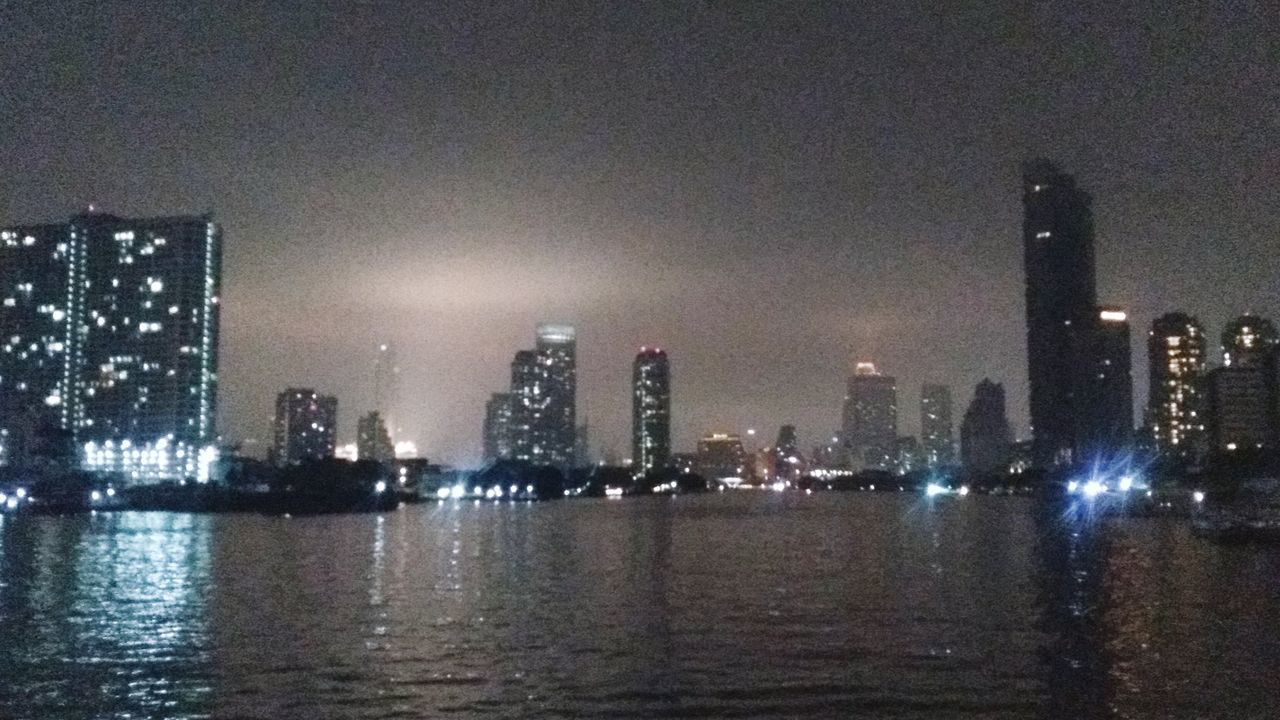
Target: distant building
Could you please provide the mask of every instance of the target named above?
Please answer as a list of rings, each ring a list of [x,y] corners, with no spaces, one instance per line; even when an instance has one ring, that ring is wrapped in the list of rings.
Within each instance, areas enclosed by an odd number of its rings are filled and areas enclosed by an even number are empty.
[[[510,459],[513,455],[511,437],[512,411],[512,395],[508,393],[493,393],[486,403],[484,422],[482,430],[483,438],[483,460],[489,462],[500,459]]]
[[[1080,369],[1092,366],[1080,334],[1092,327],[1097,304],[1096,295],[1093,221],[1090,195],[1076,186],[1075,179],[1046,160],[1034,160],[1023,166],[1023,234],[1026,292],[1027,349],[1029,369],[1030,411],[1033,433],[1034,463],[1043,467],[1079,460],[1077,430],[1087,411],[1079,406],[1077,388]]]
[[[709,480],[746,479],[746,454],[739,435],[727,433],[714,433],[705,436],[699,441],[696,460],[697,472]]]
[[[984,378],[975,388],[973,399],[965,413],[961,428],[961,455],[964,468],[971,472],[983,474],[1001,472],[1008,468],[1012,441],[1012,435],[1006,413],[1005,393],[1002,385]]]
[[[1154,321],[1148,337],[1149,393],[1148,422],[1156,449],[1163,454],[1192,460],[1204,448],[1206,426],[1204,422],[1202,388],[1206,370],[1206,343],[1202,327],[1196,319],[1183,313],[1167,313]]]
[[[400,435],[403,421],[400,410],[400,370],[394,345],[389,342],[381,342],[377,347],[373,376],[374,384],[374,410],[378,413],[386,428],[389,436],[394,439]]]
[[[380,412],[375,409],[359,419],[357,437],[357,452],[360,460],[372,460],[386,463],[396,460],[395,448],[385,421]]]
[[[637,474],[666,467],[670,463],[671,443],[671,401],[670,368],[667,354],[659,348],[642,348],[633,363],[632,390],[632,466]]]
[[[1254,315],[1244,315],[1229,323],[1222,334],[1221,343],[1223,366],[1208,373],[1206,422],[1210,450],[1220,453],[1249,449],[1255,450],[1273,447],[1277,440],[1277,392],[1273,364],[1278,341],[1277,332],[1270,321]]]
[[[921,445],[924,462],[929,467],[945,466],[954,463],[954,445],[951,389],[945,385],[927,383],[922,386],[921,397]]]
[[[800,450],[795,425],[786,424],[780,427],[773,450],[775,466],[773,470],[774,476],[785,480],[797,480],[805,469],[805,460]]]
[[[895,471],[899,474],[905,474],[922,469],[928,466],[922,445],[912,436],[898,437],[895,448]]]
[[[310,389],[289,388],[277,396],[274,424],[274,440],[271,458],[272,463],[281,466],[312,460],[328,459],[334,456],[336,443],[337,399],[331,396],[323,396]]]
[[[897,437],[897,407],[896,382],[893,377],[880,374],[873,363],[859,362],[848,382],[848,391],[845,399],[843,417],[843,440],[850,449],[855,464],[870,468],[887,470],[893,467]]]
[[[538,326],[535,350],[518,352],[512,364],[512,422],[511,431],[513,458],[540,464],[547,464],[567,468],[573,464],[576,429],[576,343],[574,327],[565,325],[543,324]]]
[[[1126,312],[1117,307],[1100,307],[1087,332],[1081,335],[1086,347],[1080,355],[1081,375],[1075,395],[1077,404],[1076,453],[1084,452],[1086,461],[1092,458],[1109,458],[1131,451],[1133,442],[1133,406],[1131,360],[1131,334]]]

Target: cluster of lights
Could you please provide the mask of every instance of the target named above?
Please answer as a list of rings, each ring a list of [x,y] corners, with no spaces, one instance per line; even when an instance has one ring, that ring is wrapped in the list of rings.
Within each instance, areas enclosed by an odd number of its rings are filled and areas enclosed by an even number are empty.
[[[927,483],[925,490],[926,497],[935,497],[941,495],[957,495],[963,497],[969,495],[971,491],[968,485],[963,485],[958,488],[954,488],[938,483]],[[872,486],[873,491],[875,486]]]
[[[212,466],[219,456],[215,446],[196,447],[183,442],[174,442],[171,436],[166,436],[149,443],[136,443],[128,439],[117,442],[109,440],[104,443],[88,442],[83,446],[83,460],[85,468],[91,471],[119,473],[135,481],[150,481],[195,478],[197,482],[204,483],[209,481]]]
[[[441,487],[437,492],[437,498],[441,500],[452,499],[463,499],[469,496],[478,499],[482,498],[496,500],[506,497],[513,499],[520,499],[520,487],[514,483],[505,489],[500,485],[496,484],[490,487],[475,486],[469,490],[465,484],[459,483],[449,487]],[[524,499],[532,499],[534,492],[534,485],[525,485],[524,492]]]
[[[16,511],[22,501],[33,502],[33,498],[30,496],[25,488],[18,487],[11,496],[0,491],[0,506],[10,511]]]

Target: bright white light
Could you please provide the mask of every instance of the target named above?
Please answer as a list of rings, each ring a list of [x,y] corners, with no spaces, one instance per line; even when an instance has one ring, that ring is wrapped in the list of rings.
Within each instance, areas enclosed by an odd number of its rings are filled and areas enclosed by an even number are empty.
[[[451,497],[455,498],[460,498],[464,497],[466,493],[466,489],[464,484],[459,483],[454,485],[451,489],[450,492]]]
[[[1079,489],[1079,485],[1078,481],[1073,480],[1068,482],[1067,487],[1068,493],[1072,494],[1076,493]]]
[[[374,489],[375,493],[382,493],[386,490],[387,486],[385,482],[380,480],[375,484]]]
[[[966,485],[962,485],[958,490],[958,494],[961,496],[967,496],[970,492],[970,488]]]
[[[1101,482],[1096,480],[1090,480],[1084,484],[1082,489],[1085,496],[1090,498],[1095,497],[1106,491],[1105,485]]]
[[[1099,315],[1101,320],[1113,322],[1124,322],[1128,317],[1124,311],[1114,310],[1102,310]]]
[[[1198,504],[1204,502],[1205,498],[1205,494],[1203,491],[1195,490],[1192,496],[1194,501]]]
[[[17,508],[18,504],[18,499],[12,497],[7,500],[5,504],[8,509],[12,510]]]
[[[874,484],[870,484],[868,489],[871,491],[875,491],[876,490],[876,486]]]
[[[164,286],[162,281],[158,280],[153,280],[150,284],[150,289],[152,293],[158,293],[162,291]]]
[[[109,497],[114,497],[116,493],[116,490],[112,487],[108,487],[106,491],[106,495]]]
[[[450,497],[451,493],[451,489],[446,487],[440,487],[437,492],[437,497],[440,499],[446,499]]]
[[[1123,492],[1127,492],[1133,487],[1134,479],[1132,475],[1125,475],[1120,478],[1119,485],[1119,490]]]
[[[96,503],[101,501],[103,496],[101,492],[97,490],[93,490],[91,493],[91,501]]]
[[[532,485],[527,485],[524,491],[528,494],[532,494],[534,491],[534,486]]]
[[[605,487],[605,496],[613,498],[622,497],[623,493],[623,488],[617,487]]]
[[[780,492],[784,491],[786,488],[786,483],[782,481],[777,481],[770,486],[773,491]]]
[[[930,497],[946,493],[947,489],[936,483],[929,483],[926,488],[926,495]]]
[[[22,499],[27,497],[27,490],[24,488],[18,488],[15,493],[17,498]]]
[[[7,502],[8,498],[7,494],[0,492],[0,504],[3,504]]]
[[[512,484],[509,488],[509,494],[514,497],[518,492],[518,485]]]
[[[493,496],[500,498],[503,496],[503,490],[500,486],[496,485],[492,488]]]

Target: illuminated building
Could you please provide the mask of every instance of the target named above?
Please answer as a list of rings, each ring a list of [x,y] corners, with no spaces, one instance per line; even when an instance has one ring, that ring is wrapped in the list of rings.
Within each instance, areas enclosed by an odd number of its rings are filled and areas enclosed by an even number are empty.
[[[700,438],[697,449],[696,462],[697,472],[709,480],[723,481],[727,480],[731,482],[746,479],[746,454],[739,435],[728,433],[713,433]]]
[[[1074,460],[1077,448],[1076,432],[1083,409],[1078,406],[1076,388],[1079,370],[1092,364],[1083,356],[1086,345],[1080,335],[1093,325],[1096,303],[1094,235],[1090,195],[1076,187],[1074,178],[1044,159],[1028,162],[1023,169],[1023,229],[1029,383],[1034,462],[1041,467]]]
[[[535,350],[518,352],[513,360],[511,389],[512,401],[512,455],[516,459],[568,468],[574,459],[576,422],[576,340],[574,327],[565,325],[543,324],[538,326]]]
[[[74,403],[74,395],[67,391],[71,365],[68,305],[70,256],[73,251],[66,225],[37,225],[0,229],[0,463],[25,462],[32,434],[40,427],[69,428],[68,415]]]
[[[1206,429],[1202,412],[1202,384],[1205,373],[1205,337],[1201,326],[1196,319],[1183,313],[1176,312],[1164,315],[1154,321],[1148,337],[1149,393],[1148,423],[1157,449],[1160,453],[1192,459],[1201,451]]]
[[[483,458],[485,462],[512,457],[511,436],[512,406],[512,395],[508,393],[493,393],[486,403],[483,430]]]
[[[982,474],[1000,472],[1008,467],[1012,442],[1012,435],[1006,413],[1005,392],[1001,384],[985,379],[975,387],[974,396],[965,413],[961,426],[961,457],[964,468],[970,472]]]
[[[1272,366],[1277,344],[1277,332],[1270,321],[1253,315],[1244,315],[1229,323],[1221,336],[1223,366],[1208,372],[1206,414],[1209,447],[1216,452],[1229,452],[1247,449],[1269,448],[1275,444],[1277,431],[1275,379]]]
[[[359,419],[357,425],[357,455],[360,460],[373,460],[379,462],[390,462],[396,459],[395,446],[392,442],[386,423],[380,413],[376,410],[368,413]]]
[[[853,464],[870,468],[887,470],[893,468],[898,436],[896,382],[893,377],[880,374],[873,363],[859,362],[849,380],[843,415],[843,439],[853,455]]]
[[[949,386],[937,384],[923,384],[921,394],[921,445],[925,464],[930,467],[945,466],[954,463],[954,446],[951,392]]]
[[[1085,345],[1079,359],[1081,375],[1076,392],[1077,411],[1076,447],[1096,456],[1111,457],[1131,450],[1133,438],[1133,408],[1131,362],[1131,334],[1126,312],[1118,308],[1104,307],[1098,309],[1095,317],[1082,337]]]
[[[1221,340],[1221,346],[1224,368],[1262,368],[1266,366],[1275,352],[1280,339],[1274,326],[1270,320],[1251,314],[1245,314],[1230,322],[1224,330]]]
[[[274,425],[274,441],[270,460],[277,465],[297,464],[305,461],[331,458],[335,455],[337,414],[337,398],[330,396],[323,396],[310,389],[290,388],[277,395]],[[363,454],[357,446],[357,458]]]
[[[671,449],[671,404],[669,359],[665,352],[656,348],[642,348],[633,361],[632,392],[632,467],[638,473],[664,468],[669,464]]]
[[[46,409],[36,414],[38,424],[55,420],[82,448],[85,469],[122,474],[127,479],[143,481],[184,478],[205,480],[214,457],[221,270],[221,231],[209,215],[128,219],[91,211],[74,217],[66,223],[0,230],[0,326],[7,351],[0,367],[0,423],[9,423],[17,407],[29,415],[34,393],[40,392]]]

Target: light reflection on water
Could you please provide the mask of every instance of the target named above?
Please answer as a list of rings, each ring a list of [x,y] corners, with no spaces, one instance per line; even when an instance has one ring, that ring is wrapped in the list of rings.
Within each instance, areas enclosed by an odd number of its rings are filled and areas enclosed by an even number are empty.
[[[434,503],[389,514],[295,519],[122,513],[69,518],[0,518],[0,716],[293,717],[493,716],[498,717],[830,717],[834,716],[1031,718],[1100,717],[1270,717],[1280,692],[1280,552],[1265,548],[1225,548],[1197,541],[1175,521],[1069,522],[1024,500],[986,497],[924,499],[906,495],[729,493],[716,496],[527,504]]]

